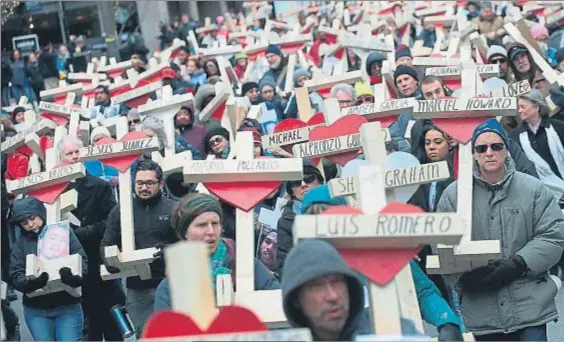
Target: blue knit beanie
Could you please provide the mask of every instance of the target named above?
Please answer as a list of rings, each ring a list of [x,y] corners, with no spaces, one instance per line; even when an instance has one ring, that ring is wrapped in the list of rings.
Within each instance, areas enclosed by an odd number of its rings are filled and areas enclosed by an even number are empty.
[[[473,133],[472,138],[472,148],[474,148],[475,142],[479,135],[488,132],[492,132],[498,134],[502,139],[507,149],[508,144],[507,136],[501,124],[494,118],[485,121],[476,127]]]
[[[269,54],[270,53],[275,54],[281,57],[283,57],[283,55],[282,51],[277,45],[271,44],[267,47],[265,54]]]
[[[405,74],[409,75],[415,79],[417,82],[418,80],[417,72],[413,67],[406,65],[401,65],[396,68],[396,69],[394,73],[394,84],[395,82],[397,87],[396,79],[401,75]]]
[[[313,204],[318,203],[325,203],[334,206],[343,205],[347,205],[347,200],[343,197],[331,197],[329,190],[328,185],[322,184],[306,192],[306,193],[302,201],[302,213],[305,213],[309,207]]]
[[[399,58],[404,57],[412,57],[410,48],[406,45],[403,44],[399,45],[395,51],[395,60],[397,61]]]

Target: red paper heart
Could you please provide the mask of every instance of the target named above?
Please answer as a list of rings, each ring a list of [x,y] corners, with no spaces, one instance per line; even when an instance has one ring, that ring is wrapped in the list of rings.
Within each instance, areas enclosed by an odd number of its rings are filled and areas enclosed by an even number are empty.
[[[471,140],[474,129],[481,123],[486,120],[492,117],[468,117],[466,118],[458,118],[454,119],[444,118],[434,118],[433,123],[438,127],[450,135],[456,140],[460,142],[465,144]]]
[[[186,336],[191,336],[240,332],[256,332],[268,330],[267,326],[250,310],[236,306],[228,306],[221,309],[218,315],[206,330],[201,329],[190,317],[184,314],[172,311],[161,311],[153,314],[145,326],[142,335],[143,338],[160,338]]]
[[[231,205],[247,212],[253,208],[281,185],[282,181],[270,181],[268,182],[220,183],[204,183],[205,187],[213,194],[225,202]],[[266,159],[270,157],[260,157],[256,159]]]
[[[64,126],[69,122],[69,118],[66,116],[49,113],[43,113],[42,112],[41,117],[52,121],[56,123],[58,127],[59,126]]]
[[[63,193],[67,186],[68,182],[63,183],[57,184],[49,187],[28,192],[28,195],[35,198],[44,203],[53,204],[59,195]]]
[[[380,122],[381,126],[382,127],[386,128],[388,127],[396,121],[398,117],[398,115],[392,115],[390,116],[381,117],[371,120],[368,121],[372,122],[376,122],[376,121]]]
[[[129,167],[140,157],[142,153],[137,154],[118,157],[109,158],[105,159],[101,159],[101,162],[116,169],[121,172],[126,172]],[[121,142],[127,141],[136,140],[147,138],[147,136],[145,133],[138,131],[134,131],[129,133],[122,137]],[[109,137],[104,137],[97,142],[96,145],[104,144],[108,144],[113,143],[118,141]]]
[[[316,90],[317,93],[325,99],[327,99],[331,97],[331,88],[322,88],[324,89],[320,89]]]
[[[226,108],[227,98],[214,112],[211,116],[211,118],[219,120],[221,120],[224,114]]]
[[[304,44],[302,43],[298,43],[300,44],[289,44],[281,46],[281,50],[287,55],[289,55],[295,53],[304,47]]]
[[[274,133],[278,133],[287,131],[299,128],[325,123],[325,119],[323,113],[317,113],[310,118],[307,123],[303,122],[302,120],[296,119],[291,118],[283,120],[274,127]],[[292,148],[294,144],[289,145],[282,146],[282,148],[289,153],[292,153]]]
[[[339,249],[340,254],[350,267],[358,271],[380,286],[384,286],[392,280],[400,270],[405,267],[419,251],[420,247],[413,248],[390,249]],[[379,212],[382,213],[392,214],[399,213],[424,213],[422,209],[413,205],[396,202],[392,202]],[[345,206],[337,206],[328,209],[322,214],[364,214],[360,209]]]
[[[340,118],[331,125],[325,126],[319,126],[315,128],[310,132],[309,139],[311,141],[316,141],[359,133],[360,128],[363,124],[368,122],[365,117],[358,115],[347,115]],[[349,161],[356,158],[360,147],[356,150],[351,152],[342,153],[324,157],[335,163],[344,166]]]
[[[111,71],[107,72],[108,76],[113,79],[114,79],[120,76],[124,73],[124,70],[122,69],[118,69]]]

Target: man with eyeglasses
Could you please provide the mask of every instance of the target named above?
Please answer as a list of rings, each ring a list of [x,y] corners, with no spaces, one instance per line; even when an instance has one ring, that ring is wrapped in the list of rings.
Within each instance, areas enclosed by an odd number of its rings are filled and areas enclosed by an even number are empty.
[[[110,313],[110,308],[114,305],[126,302],[121,284],[117,281],[102,281],[100,274],[100,266],[101,262],[99,251],[101,240],[109,213],[117,206],[112,189],[109,183],[87,171],[86,176],[69,183],[68,189],[74,189],[78,192],[77,207],[71,213],[81,222],[80,226],[71,225],[75,234],[82,245],[89,259],[88,270],[82,289],[84,314],[86,319],[84,340],[123,340],[121,335]],[[81,162],[79,151],[83,144],[79,138],[72,136],[65,136],[57,143],[56,148],[59,154],[61,162],[69,164]],[[105,294],[104,298],[99,297],[100,292]]]
[[[339,105],[341,109],[349,107],[356,105],[357,97],[355,88],[348,84],[340,83],[333,86],[330,91],[331,97],[337,98]]]
[[[497,45],[493,45],[488,48],[487,53],[487,58],[488,64],[495,64],[499,65],[500,77],[498,78],[505,80],[507,84],[513,83],[513,78],[510,71],[509,72],[509,67],[507,53],[506,49],[504,47]]]
[[[455,287],[459,289],[465,327],[474,334],[477,341],[507,340],[520,341],[547,341],[546,324],[559,318],[554,300],[558,290],[560,280],[548,276],[548,270],[560,260],[564,246],[564,218],[553,195],[540,180],[515,170],[515,165],[507,150],[508,139],[500,123],[495,119],[489,119],[475,128],[472,138],[472,146],[474,153],[474,166],[472,210],[472,240],[499,240],[502,247],[502,258],[489,261],[488,265],[463,273],[459,278]],[[457,212],[457,191],[458,181],[454,181],[444,192],[438,204],[437,212]]]
[[[171,213],[176,202],[162,195],[163,181],[163,172],[159,165],[150,159],[145,159],[138,164],[134,176],[134,197],[132,203],[134,222],[135,249],[141,249],[155,247],[161,247],[179,241],[171,225]],[[127,295],[126,307],[139,335],[143,329],[144,324],[153,312],[155,290],[159,283],[165,276],[165,263],[163,258],[158,258],[150,264],[152,279],[142,280],[138,277],[131,277],[126,279]],[[111,273],[118,273],[117,269],[108,265],[104,256],[105,247],[114,245],[121,246],[120,206],[116,206],[109,214],[105,230],[100,247],[100,252],[107,269]]]

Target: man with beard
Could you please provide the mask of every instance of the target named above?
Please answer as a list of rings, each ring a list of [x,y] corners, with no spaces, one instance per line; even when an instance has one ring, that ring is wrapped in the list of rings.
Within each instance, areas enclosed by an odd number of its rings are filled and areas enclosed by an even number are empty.
[[[260,231],[259,241],[257,254],[260,261],[273,273],[275,273],[277,269],[277,234],[276,230],[270,230],[266,228]],[[277,278],[279,276],[276,274]]]
[[[96,86],[95,95],[95,106],[91,110],[91,119],[95,119],[99,116],[103,116],[104,118],[117,117],[121,112],[122,106],[118,104],[111,104],[110,97],[110,93],[108,87],[103,85]]]
[[[199,150],[202,156],[205,150],[203,141],[207,131],[205,127],[194,122],[194,112],[192,106],[182,106],[175,116],[174,119],[175,127],[177,130],[177,134],[183,136],[187,143],[193,146]]]
[[[154,161],[147,159],[140,162],[135,170],[134,179],[134,198],[132,202],[132,208],[134,220],[134,232],[135,250],[154,247],[161,247],[179,241],[171,225],[171,212],[176,202],[167,198],[162,195],[162,189],[164,185],[162,169]],[[165,277],[165,263],[163,258],[157,258],[150,265],[152,279],[142,280],[138,277],[131,277],[126,279],[127,295],[126,307],[135,326],[138,336],[142,331],[145,323],[152,313],[156,288],[161,280]],[[115,206],[108,216],[105,232],[100,245],[100,252],[107,269],[111,273],[118,273],[119,270],[107,264],[104,251],[106,246],[116,245],[121,247],[120,206]]]
[[[507,48],[507,52],[511,68],[516,81],[528,80],[531,86],[533,86],[536,73],[537,67],[533,60],[531,55],[528,50],[525,46],[519,43],[511,43]]]
[[[89,341],[108,340],[114,341],[123,339],[110,312],[112,306],[125,303],[125,297],[120,283],[116,280],[102,281],[100,274],[100,258],[99,254],[100,242],[105,229],[106,221],[110,212],[116,205],[112,189],[109,183],[87,172],[86,176],[69,183],[69,189],[74,189],[78,192],[77,207],[71,212],[81,223],[79,227],[72,225],[75,234],[82,245],[89,259],[88,270],[84,279],[83,290],[83,306],[85,317],[85,334],[84,339]],[[83,145],[81,140],[72,136],[65,136],[57,144],[57,150],[62,162],[71,164],[80,162],[79,157],[79,150]],[[100,292],[104,293],[103,297],[98,296]]]
[[[287,60],[284,56],[282,51],[277,45],[270,44],[267,48],[265,54],[270,69],[263,74],[263,79],[268,77],[275,80],[275,84],[278,88],[283,89],[285,88],[286,75],[287,69]],[[299,64],[296,62],[295,70],[299,68]]]
[[[488,64],[499,64],[500,78],[506,81],[507,85],[513,83],[513,78],[509,70],[509,66],[507,52],[505,48],[501,46],[497,45],[493,45],[488,48],[487,53],[487,58]]]

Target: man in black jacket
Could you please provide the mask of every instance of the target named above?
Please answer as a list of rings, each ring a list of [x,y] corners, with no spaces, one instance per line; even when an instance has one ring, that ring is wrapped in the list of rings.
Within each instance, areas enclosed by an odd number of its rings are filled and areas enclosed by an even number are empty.
[[[87,173],[87,175],[70,183],[69,188],[77,190],[78,195],[77,208],[71,212],[81,222],[81,226],[73,226],[75,234],[84,248],[89,260],[89,267],[87,275],[84,280],[83,290],[83,307],[86,320],[84,339],[90,341],[109,340],[114,341],[123,340],[118,328],[111,315],[110,308],[117,304],[125,304],[125,297],[120,282],[116,280],[108,281],[102,281],[100,274],[100,266],[101,262],[99,252],[100,242],[105,230],[106,220],[110,212],[116,205],[112,189],[109,183],[99,178]],[[82,141],[76,137],[66,136],[58,142],[57,148],[62,162],[71,163],[79,162],[79,150],[82,146]],[[99,296],[100,292],[104,293],[104,296]]]
[[[162,195],[162,189],[164,185],[162,169],[154,161],[147,159],[140,162],[135,171],[134,191],[135,195],[133,201],[134,233],[135,249],[141,249],[155,247],[160,247],[179,241],[170,222],[172,209],[176,202],[167,198]],[[128,278],[126,282],[127,292],[127,309],[133,322],[137,329],[138,335],[142,332],[144,324],[153,312],[154,299],[156,287],[165,276],[165,264],[163,258],[158,258],[150,264],[152,279],[142,280],[138,277]],[[106,246],[116,245],[121,247],[120,206],[115,206],[109,214],[100,248],[100,252],[104,261],[104,250]],[[116,273],[120,271],[106,264],[109,272]]]
[[[39,66],[42,73],[45,85],[45,89],[50,89],[57,88],[59,79],[59,73],[56,66],[57,54],[53,50],[53,45],[50,43],[45,46],[45,47],[39,57]]]

